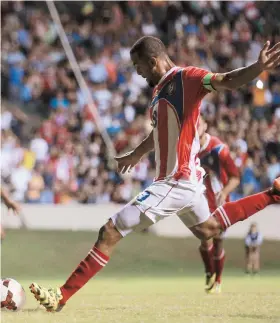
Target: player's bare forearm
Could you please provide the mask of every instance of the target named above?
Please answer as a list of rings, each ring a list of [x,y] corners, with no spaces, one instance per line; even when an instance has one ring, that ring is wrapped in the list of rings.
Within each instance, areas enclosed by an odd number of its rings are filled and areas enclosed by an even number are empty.
[[[216,74],[211,80],[211,85],[217,90],[221,90],[228,89],[230,90],[238,88],[250,82],[256,78],[260,74],[264,71],[273,71],[279,66],[280,62],[280,42],[276,44],[270,49],[270,43],[271,42],[267,41],[262,49],[259,54],[258,60],[250,66],[242,68],[237,69],[227,73],[220,74]]]
[[[115,157],[115,159],[117,163],[117,168],[119,172],[123,174],[125,173],[134,167],[141,159],[145,154],[154,149],[154,147],[153,132],[151,132],[142,142],[140,145],[133,150],[121,156],[117,157]]]
[[[1,188],[1,197],[5,205],[9,205],[10,203],[11,202],[9,197],[7,193]]]
[[[227,73],[220,74],[216,74],[216,78],[212,80],[211,81],[213,87],[217,90],[224,90],[226,89],[231,90],[236,89],[250,82],[263,72],[262,66],[257,62],[247,67],[240,68]]]
[[[13,210],[15,214],[19,214],[21,207],[20,209],[20,205],[11,199],[6,191],[1,188],[1,197],[4,203],[7,207],[8,209],[12,209]]]
[[[151,133],[143,140],[139,146],[135,148],[135,152],[137,155],[142,157],[144,155],[153,150],[154,150],[154,146],[153,131],[151,131]]]
[[[240,181],[239,177],[238,177],[233,176],[229,178],[228,183],[224,186],[223,191],[226,196],[227,196],[237,188],[240,183]]]

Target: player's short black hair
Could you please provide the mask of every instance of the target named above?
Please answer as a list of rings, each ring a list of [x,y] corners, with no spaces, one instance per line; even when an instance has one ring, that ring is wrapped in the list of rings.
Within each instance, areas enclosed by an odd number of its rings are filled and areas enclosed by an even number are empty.
[[[167,51],[165,46],[162,41],[158,38],[151,36],[145,36],[136,41],[136,42],[132,47],[130,51],[131,55],[135,53],[137,53],[139,57],[144,57],[149,58],[154,57],[158,57],[163,54],[167,54]]]
[[[200,113],[200,117],[204,122],[208,122],[206,120],[206,116],[202,113]]]

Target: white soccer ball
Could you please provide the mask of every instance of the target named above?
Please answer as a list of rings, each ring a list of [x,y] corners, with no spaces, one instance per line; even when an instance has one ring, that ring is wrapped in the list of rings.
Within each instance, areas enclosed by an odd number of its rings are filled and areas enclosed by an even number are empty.
[[[26,297],[25,292],[22,286],[16,280],[9,278],[2,278],[1,281],[1,308],[5,308],[12,311],[16,311],[21,309],[24,305],[26,300]]]

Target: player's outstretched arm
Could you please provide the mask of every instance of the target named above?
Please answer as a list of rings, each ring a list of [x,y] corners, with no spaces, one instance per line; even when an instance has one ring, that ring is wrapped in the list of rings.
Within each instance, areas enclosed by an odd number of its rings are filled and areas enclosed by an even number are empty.
[[[141,157],[151,151],[154,150],[154,144],[153,131],[150,132],[150,133],[141,143],[135,150],[135,152],[138,154],[136,155],[141,155]]]
[[[227,196],[231,193],[237,188],[240,183],[240,181],[239,177],[235,176],[231,176],[228,180],[227,184],[224,187],[217,195],[216,197],[217,203],[218,205],[222,205],[226,200]]]
[[[5,205],[6,205],[8,209],[12,209],[15,214],[19,214],[20,210],[20,208],[19,204],[12,200],[8,195],[6,191],[4,191],[1,187],[1,197]]]
[[[216,197],[218,205],[222,205],[225,201],[228,195],[234,191],[238,186],[240,183],[240,175],[239,171],[234,162],[230,154],[230,149],[226,146],[224,146],[222,150],[220,152],[219,156],[222,166],[224,169],[228,177],[228,180],[226,184]]]
[[[215,90],[219,91],[227,89],[232,90],[240,87],[250,82],[254,79],[260,74],[264,71],[271,71],[280,65],[280,42],[275,45],[269,50],[270,44],[268,40],[260,52],[258,60],[253,64],[247,67],[237,69],[227,73],[217,73],[211,80],[211,84]]]
[[[140,161],[143,156],[154,149],[153,131],[151,131],[151,132],[141,143],[141,144],[132,151],[129,152],[124,155],[119,157],[115,157],[116,162],[117,160],[118,166],[118,171],[124,174],[125,173],[130,170]]]

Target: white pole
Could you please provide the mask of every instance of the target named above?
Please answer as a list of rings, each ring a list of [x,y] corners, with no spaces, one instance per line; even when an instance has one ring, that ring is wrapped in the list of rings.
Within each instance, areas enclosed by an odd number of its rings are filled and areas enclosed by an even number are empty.
[[[95,120],[98,129],[107,147],[110,160],[112,160],[116,153],[113,143],[106,130],[103,125],[103,123],[94,103],[91,93],[85,81],[73,52],[66,35],[61,22],[59,15],[55,6],[54,2],[52,1],[45,1],[48,7],[52,18],[56,26],[57,31],[66,54],[77,81],[81,90],[85,93],[89,108],[90,111]]]

